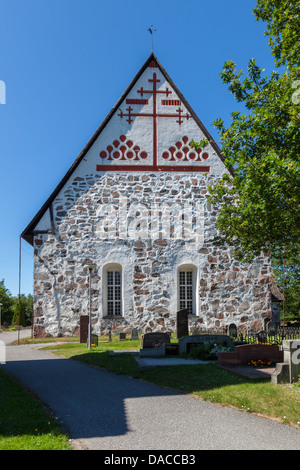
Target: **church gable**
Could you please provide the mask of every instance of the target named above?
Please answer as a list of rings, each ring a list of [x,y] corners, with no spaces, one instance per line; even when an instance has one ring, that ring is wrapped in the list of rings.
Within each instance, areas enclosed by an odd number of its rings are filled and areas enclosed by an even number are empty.
[[[219,174],[225,170],[218,148],[210,144],[204,149],[194,149],[191,145],[192,140],[198,141],[206,138],[211,141],[210,136],[172,81],[168,76],[155,57],[151,55],[143,69],[116,105],[108,122],[87,154],[88,166],[90,170],[103,171],[162,171],[199,172]]]
[[[77,158],[72,166],[22,234],[23,238],[32,244],[32,233],[54,200],[70,179],[88,174],[93,175],[100,172],[111,171],[132,171],[208,173],[215,175],[221,175],[225,170],[223,159],[219,148],[212,140],[210,135],[155,56],[151,54],[132,82]],[[205,149],[192,149],[191,140],[199,141],[205,138],[211,142]]]

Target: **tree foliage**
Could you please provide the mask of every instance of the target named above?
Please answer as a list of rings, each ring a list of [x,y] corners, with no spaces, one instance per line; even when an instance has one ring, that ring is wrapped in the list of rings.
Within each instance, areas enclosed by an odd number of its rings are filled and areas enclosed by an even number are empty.
[[[300,4],[299,0],[257,0],[256,6],[253,11],[257,19],[266,22],[267,28],[265,35],[269,37],[269,43],[277,66],[288,64],[292,67],[299,67],[300,63],[299,49],[300,23],[299,19],[300,15]]]
[[[212,202],[220,206],[218,225],[222,232],[222,239],[230,244],[240,248],[238,252],[241,257],[258,255],[262,250],[269,251],[285,246],[291,247],[297,243],[300,233],[300,166],[299,162],[300,146],[300,131],[299,104],[294,104],[292,98],[294,77],[289,73],[280,74],[273,72],[269,78],[262,76],[263,72],[252,59],[249,64],[247,77],[242,81],[242,72],[236,72],[234,63],[230,61],[225,64],[222,74],[223,82],[228,84],[237,101],[243,101],[249,113],[232,112],[232,125],[226,129],[222,120],[218,119],[214,124],[218,128],[222,142],[222,152],[226,159],[226,166],[233,168],[234,176],[225,175],[211,190]]]
[[[244,104],[245,113],[233,112],[231,124],[227,129],[222,118],[217,119],[214,124],[218,130],[222,144],[222,150],[227,168],[232,170],[234,174],[226,173],[217,184],[210,188],[211,202],[218,206],[219,214],[217,224],[220,234],[216,241],[229,244],[236,247],[236,255],[243,259],[252,259],[263,251],[272,252],[285,249],[290,250],[298,244],[300,233],[300,82],[299,68],[300,48],[300,20],[299,1],[278,0],[257,0],[257,5],[254,11],[256,18],[267,22],[267,36],[277,65],[289,67],[282,72],[274,71],[268,76],[264,75],[264,70],[256,64],[255,59],[250,59],[246,75],[236,69],[236,64],[231,60],[225,62],[221,76],[223,82],[238,102]]]
[[[19,322],[19,314],[20,316],[20,325],[24,327],[30,325],[32,320],[33,302],[33,298],[31,294],[29,294],[26,297],[23,293],[20,297],[20,309],[19,306],[19,298],[14,298],[14,302],[12,310],[13,310],[12,326],[18,326]]]
[[[5,324],[15,326],[19,324],[19,296],[12,296],[11,292],[5,286],[5,282],[3,278],[0,282],[0,303],[2,303],[1,312],[1,324]],[[32,320],[33,304],[33,298],[31,294],[25,295],[21,293],[20,300],[20,326],[29,326]]]
[[[285,297],[285,303],[284,307],[285,319],[288,318],[300,321],[300,299],[299,295],[300,285],[300,249],[299,245],[290,250],[285,250],[283,254],[281,250],[273,252],[272,260],[273,270],[278,284],[282,291],[284,289]],[[283,262],[283,257],[284,259],[284,265]]]
[[[13,298],[9,290],[5,287],[4,280],[3,278],[0,282],[0,303],[2,304],[1,309],[1,323],[7,322],[12,318],[13,312],[12,313]]]

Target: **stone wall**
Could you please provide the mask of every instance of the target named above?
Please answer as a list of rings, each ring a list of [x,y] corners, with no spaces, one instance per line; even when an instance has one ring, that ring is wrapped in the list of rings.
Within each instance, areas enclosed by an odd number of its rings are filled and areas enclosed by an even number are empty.
[[[50,216],[47,212],[36,228],[34,240],[34,303],[35,319],[34,330],[36,336],[78,334],[80,315],[88,314],[89,302],[89,280],[87,263],[95,263],[98,267],[92,271],[92,301],[93,331],[98,333],[108,329],[129,331],[133,326],[142,331],[148,326],[153,330],[175,330],[176,311],[178,310],[178,268],[185,265],[195,271],[195,296],[194,315],[190,317],[190,326],[219,327],[233,322],[238,326],[242,324],[258,330],[262,329],[264,317],[271,317],[270,285],[271,281],[271,269],[269,259],[264,257],[257,258],[251,265],[243,264],[234,259],[230,248],[213,246],[212,241],[217,232],[215,225],[217,213],[207,202],[207,185],[215,182],[216,178],[212,174],[162,173],[116,173],[110,172],[84,175],[75,172],[72,178],[53,202],[54,233],[37,233],[49,227]],[[105,269],[110,265],[120,265],[122,270],[122,318],[109,318],[105,313]]]

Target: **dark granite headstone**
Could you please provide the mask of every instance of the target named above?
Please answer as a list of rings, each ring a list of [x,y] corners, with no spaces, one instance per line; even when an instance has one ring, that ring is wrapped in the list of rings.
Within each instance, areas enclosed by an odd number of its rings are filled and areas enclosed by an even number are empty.
[[[126,333],[122,332],[121,332],[119,336],[119,341],[123,341],[126,340]]]
[[[232,322],[229,326],[229,336],[233,337],[237,337],[237,328],[235,324],[233,323]]]
[[[273,321],[269,321],[267,324],[267,330],[270,336],[274,336],[276,333],[276,326],[274,322]]]
[[[184,309],[177,312],[177,325],[176,330],[177,338],[180,338],[189,334],[188,327],[188,310]]]
[[[139,339],[138,335],[138,331],[137,328],[133,328],[131,332],[131,340],[137,340]]]
[[[267,341],[267,335],[265,331],[262,330],[257,333],[257,339],[259,343],[266,343]]]
[[[141,345],[143,349],[148,348],[155,348],[164,343],[169,343],[170,341],[170,337],[169,333],[157,332],[154,332],[150,333],[146,333],[142,336],[142,340]]]
[[[168,356],[177,356],[178,354],[178,344],[172,343],[165,345],[165,355]]]
[[[86,343],[88,339],[88,334],[89,320],[89,316],[87,315],[82,315],[84,316],[80,316],[80,343]]]
[[[98,335],[94,334],[92,334],[91,337],[91,345],[92,345],[97,347],[98,345]],[[87,338],[87,342],[88,344],[88,340]]]

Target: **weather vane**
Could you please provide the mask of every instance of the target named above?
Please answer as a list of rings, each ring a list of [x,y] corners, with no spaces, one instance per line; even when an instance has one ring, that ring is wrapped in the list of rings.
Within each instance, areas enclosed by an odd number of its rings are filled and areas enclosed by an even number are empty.
[[[153,40],[154,32],[158,31],[155,29],[153,29],[153,25],[151,25],[148,29],[149,33],[150,32],[152,39],[152,53],[153,51]]]

